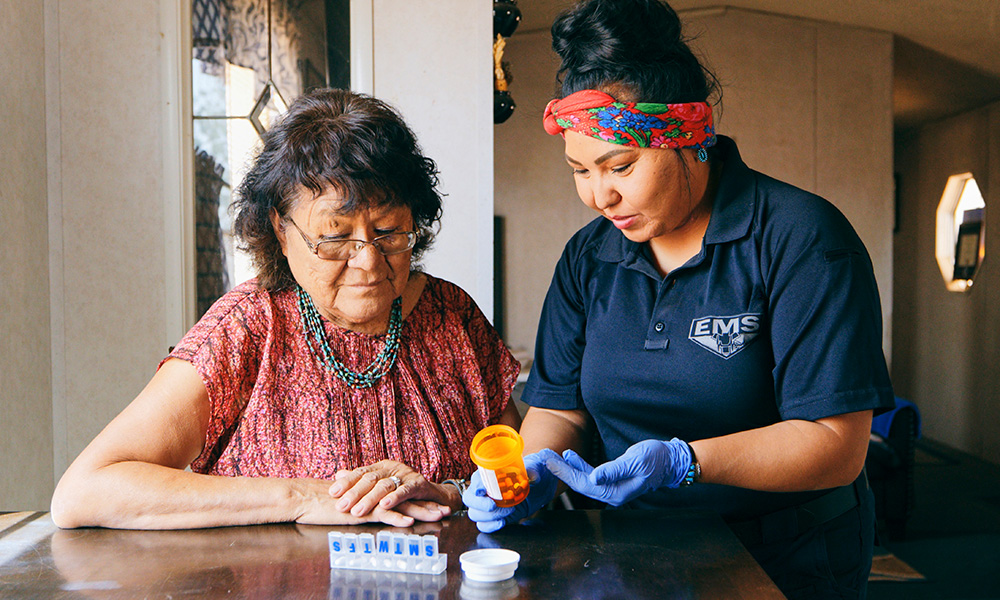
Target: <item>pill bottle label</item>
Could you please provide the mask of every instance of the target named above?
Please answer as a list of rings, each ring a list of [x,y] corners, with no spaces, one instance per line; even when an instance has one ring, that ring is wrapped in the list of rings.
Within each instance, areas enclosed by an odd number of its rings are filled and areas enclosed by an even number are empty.
[[[496,501],[502,500],[502,494],[495,470],[478,467],[479,472],[484,486],[489,496]]]
[[[529,491],[529,481],[522,470],[515,468],[508,468],[493,470],[479,467],[480,475],[488,495],[494,500],[498,507],[509,507],[520,503],[526,498]]]

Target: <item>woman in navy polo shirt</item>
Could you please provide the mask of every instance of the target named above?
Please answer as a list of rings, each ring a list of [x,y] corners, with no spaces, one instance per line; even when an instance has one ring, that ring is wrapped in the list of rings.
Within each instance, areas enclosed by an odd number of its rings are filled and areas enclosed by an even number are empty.
[[[528,500],[513,508],[496,508],[476,474],[463,498],[482,531],[493,531],[527,516],[551,501],[561,483],[612,506],[704,508],[719,512],[788,597],[865,597],[875,529],[872,498],[862,473],[873,411],[893,406],[893,395],[882,351],[879,297],[868,253],[845,217],[826,200],[749,169],[732,140],[715,134],[709,100],[718,97],[717,83],[686,46],[676,12],[657,0],[588,0],[563,13],[552,26],[553,46],[561,58],[561,96],[546,107],[544,129],[565,138],[565,156],[582,201],[601,215],[570,239],[558,264],[541,314],[534,365],[522,398],[530,405],[522,426],[532,487]]]

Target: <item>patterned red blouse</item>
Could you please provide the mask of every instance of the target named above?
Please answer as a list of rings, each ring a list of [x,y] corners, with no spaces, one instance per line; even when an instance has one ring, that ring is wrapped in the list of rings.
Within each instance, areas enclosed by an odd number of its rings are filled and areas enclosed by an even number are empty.
[[[388,458],[406,463],[432,481],[469,476],[475,468],[468,451],[475,432],[497,421],[509,401],[520,367],[475,303],[463,290],[451,283],[427,275],[427,283],[413,311],[404,319],[396,364],[372,389],[353,389],[316,361],[306,342],[294,289],[272,293],[258,288],[254,280],[242,284],[218,300],[169,355],[192,363],[205,382],[212,407],[204,449],[191,465],[194,472],[233,476],[332,478],[338,469],[352,469]],[[360,334],[323,321],[332,349],[346,366],[358,372],[370,363],[383,344],[384,336]]]

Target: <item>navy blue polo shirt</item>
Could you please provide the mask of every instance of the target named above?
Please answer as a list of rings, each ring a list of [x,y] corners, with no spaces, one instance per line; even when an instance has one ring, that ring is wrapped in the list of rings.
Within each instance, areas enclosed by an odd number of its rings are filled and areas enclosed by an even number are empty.
[[[522,399],[531,406],[555,409],[584,409],[594,418],[606,458],[614,459],[639,440],[678,438],[688,441],[720,436],[792,419],[814,420],[848,412],[893,407],[893,395],[881,346],[882,330],[879,298],[869,254],[845,217],[826,200],[747,168],[732,140],[719,136],[723,170],[701,252],[663,278],[652,264],[647,244],[632,243],[603,216],[576,232],[563,251],[544,303],[537,336],[534,363]],[[659,489],[633,502],[632,507],[693,507],[713,509],[731,520],[753,517],[813,498],[818,492],[771,493],[703,483],[679,490]]]

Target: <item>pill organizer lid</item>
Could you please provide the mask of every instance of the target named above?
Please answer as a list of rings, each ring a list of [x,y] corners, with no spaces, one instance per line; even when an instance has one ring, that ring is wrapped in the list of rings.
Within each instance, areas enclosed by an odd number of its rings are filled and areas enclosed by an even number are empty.
[[[502,581],[512,577],[519,563],[520,555],[515,551],[499,548],[488,548],[469,551],[462,554],[459,558],[463,571],[468,578],[475,581],[492,582]]]

